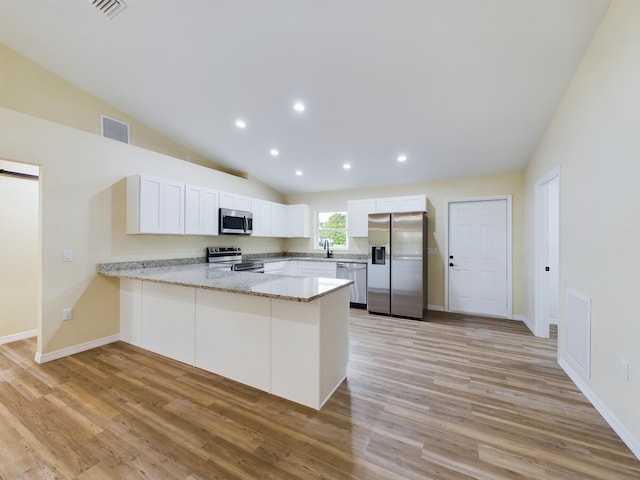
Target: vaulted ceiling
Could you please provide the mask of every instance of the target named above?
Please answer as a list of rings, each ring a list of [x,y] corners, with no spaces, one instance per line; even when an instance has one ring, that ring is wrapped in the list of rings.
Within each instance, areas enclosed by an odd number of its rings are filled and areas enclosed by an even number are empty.
[[[87,0],[0,0],[0,41],[6,45],[176,141],[230,169],[245,172],[284,193],[309,192],[416,182],[463,176],[488,175],[522,170],[533,152],[608,7],[608,0],[125,0],[127,7],[110,19]],[[295,111],[294,103],[303,101],[304,111]],[[245,121],[245,128],[236,127],[237,120]]]

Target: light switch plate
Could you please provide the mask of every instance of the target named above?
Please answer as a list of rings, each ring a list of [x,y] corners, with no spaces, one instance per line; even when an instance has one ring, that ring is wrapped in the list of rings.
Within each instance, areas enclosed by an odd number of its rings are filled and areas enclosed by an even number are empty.
[[[72,319],[72,308],[63,308],[63,310],[62,314],[63,320],[68,320]]]
[[[72,250],[68,249],[70,250],[63,250],[63,261],[66,262],[71,262],[73,259],[73,254]]]

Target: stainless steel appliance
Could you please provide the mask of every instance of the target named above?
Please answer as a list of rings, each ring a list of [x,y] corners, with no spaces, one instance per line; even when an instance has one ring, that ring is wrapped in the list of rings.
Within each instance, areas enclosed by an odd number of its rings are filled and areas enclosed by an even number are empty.
[[[367,264],[363,263],[349,262],[337,262],[337,278],[352,280],[355,282],[350,285],[350,306],[352,307],[365,309],[367,304]]]
[[[264,273],[264,263],[257,261],[243,261],[242,256],[242,252],[240,247],[207,247],[207,254],[208,262],[221,269],[226,270],[260,273]]]
[[[423,318],[427,303],[427,237],[426,233],[427,219],[425,212],[411,212],[408,213],[372,214],[368,215],[368,239],[369,247],[367,285],[367,302],[368,312],[419,319]]]
[[[224,208],[219,208],[219,234],[230,234],[251,235],[253,228],[253,215],[251,212]]]

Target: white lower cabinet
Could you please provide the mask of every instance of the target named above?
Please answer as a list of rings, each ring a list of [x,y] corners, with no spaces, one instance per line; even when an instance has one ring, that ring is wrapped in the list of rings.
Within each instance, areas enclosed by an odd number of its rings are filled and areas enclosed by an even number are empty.
[[[193,341],[195,333],[195,288],[150,282],[143,282],[141,300],[141,347],[160,354],[191,365],[195,364],[195,357],[193,347]]]
[[[289,261],[279,261],[275,262],[264,262],[264,274],[271,274],[286,275],[290,273],[288,267]]]
[[[195,317],[195,365],[201,368],[265,391],[270,391],[270,324],[271,300],[267,298],[235,294],[199,289],[197,293]]]
[[[297,271],[296,275],[300,276],[311,277],[336,278],[336,262],[304,261],[298,260],[297,263]]]
[[[308,303],[136,280],[120,279],[120,330],[121,340],[157,353],[319,410],[345,378],[348,359],[348,333],[349,289],[343,288]]]

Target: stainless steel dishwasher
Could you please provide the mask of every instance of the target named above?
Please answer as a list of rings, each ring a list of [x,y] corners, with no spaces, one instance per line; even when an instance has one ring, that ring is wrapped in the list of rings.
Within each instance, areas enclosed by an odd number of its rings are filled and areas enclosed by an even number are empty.
[[[338,262],[336,274],[337,278],[352,280],[355,282],[350,287],[350,306],[356,308],[366,308],[367,304],[367,263],[342,262]]]

